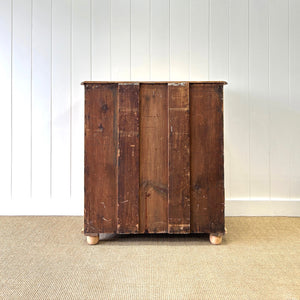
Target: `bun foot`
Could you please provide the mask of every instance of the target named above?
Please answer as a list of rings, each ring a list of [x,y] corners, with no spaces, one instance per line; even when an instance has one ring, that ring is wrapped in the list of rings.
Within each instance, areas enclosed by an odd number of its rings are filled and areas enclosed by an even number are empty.
[[[216,245],[220,245],[222,242],[222,234],[211,233],[209,237],[210,241],[211,244]]]
[[[99,235],[95,236],[87,236],[87,243],[90,245],[96,245],[99,241]]]

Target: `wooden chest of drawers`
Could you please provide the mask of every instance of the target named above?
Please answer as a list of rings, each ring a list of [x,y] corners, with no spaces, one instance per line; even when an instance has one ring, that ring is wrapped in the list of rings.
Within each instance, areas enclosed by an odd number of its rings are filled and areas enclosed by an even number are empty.
[[[168,233],[172,234],[209,233],[211,242],[215,244],[221,243],[224,227],[224,170],[223,147],[223,86],[227,82],[83,82],[85,89],[85,185],[84,231],[90,245],[99,242],[99,233]]]

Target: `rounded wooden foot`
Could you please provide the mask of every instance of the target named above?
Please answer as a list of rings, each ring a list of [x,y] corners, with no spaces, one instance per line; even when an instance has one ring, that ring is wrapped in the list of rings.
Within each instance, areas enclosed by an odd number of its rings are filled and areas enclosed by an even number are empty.
[[[94,245],[98,243],[99,241],[99,235],[95,236],[87,236],[87,243],[90,245]]]
[[[209,237],[211,244],[216,245],[218,245],[222,243],[222,235],[220,234],[221,235],[211,233]]]

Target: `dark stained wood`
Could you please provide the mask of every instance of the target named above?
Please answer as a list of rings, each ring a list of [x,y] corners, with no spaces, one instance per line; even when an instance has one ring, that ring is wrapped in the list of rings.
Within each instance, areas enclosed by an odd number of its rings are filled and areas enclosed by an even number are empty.
[[[223,85],[215,85],[191,84],[190,86],[191,150],[191,232],[210,232],[215,233],[220,232],[224,233],[224,197],[223,144]]]
[[[133,83],[131,84],[119,84],[119,150],[118,159],[119,163],[118,170],[118,222],[117,233],[137,233],[139,229],[139,83]]]
[[[140,87],[140,232],[147,232],[151,233],[160,232],[168,232],[168,96],[168,88],[167,84],[154,84],[156,85],[141,84]]]
[[[228,83],[224,81],[141,81],[138,83],[145,84],[159,84],[178,83],[190,83],[207,84],[218,84],[225,85]],[[85,81],[81,83],[82,85],[91,84],[108,84],[117,83],[115,84],[124,83],[134,83],[131,81]]]
[[[106,85],[86,85],[85,95],[85,185],[84,189],[85,195],[85,210],[84,212],[85,226],[84,230],[86,234],[92,235],[94,233],[104,232],[109,233],[116,232],[117,228],[117,150],[118,143],[117,104],[117,84],[108,84]]]
[[[189,102],[189,83],[169,83],[168,91],[169,97],[169,199],[168,208],[169,212],[168,217],[168,233],[190,233],[190,157]]]
[[[223,86],[226,82],[146,82],[142,83],[124,82],[85,82],[85,190],[84,231],[86,235],[91,236],[101,233],[167,233],[208,232],[216,235],[224,233],[224,170],[223,147]]]

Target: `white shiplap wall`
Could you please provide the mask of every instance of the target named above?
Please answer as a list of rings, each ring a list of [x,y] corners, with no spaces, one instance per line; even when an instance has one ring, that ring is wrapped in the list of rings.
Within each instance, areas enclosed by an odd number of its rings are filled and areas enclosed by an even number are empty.
[[[274,215],[299,215],[300,183],[300,46],[300,1],[293,0],[59,0],[0,0],[0,73],[1,95],[0,126],[1,137],[0,160],[0,214],[83,214],[83,151],[84,93],[80,82],[86,80],[225,80],[230,83],[225,88],[225,163],[227,214]]]

